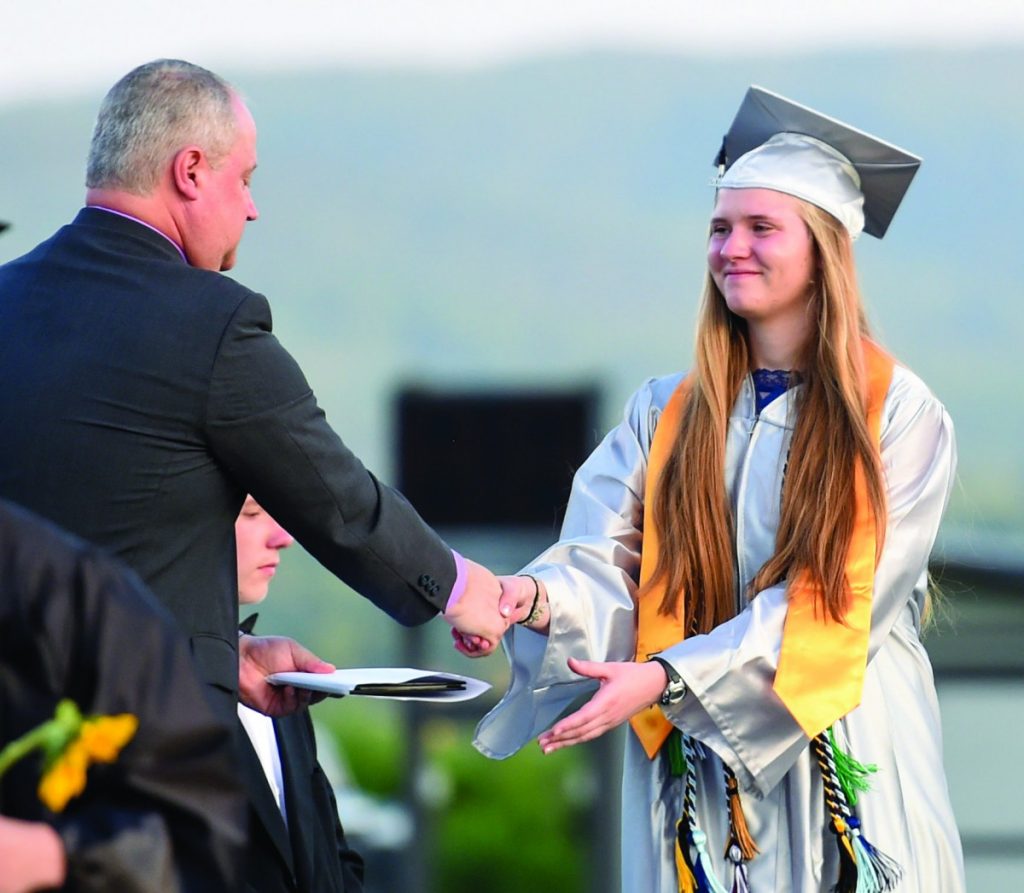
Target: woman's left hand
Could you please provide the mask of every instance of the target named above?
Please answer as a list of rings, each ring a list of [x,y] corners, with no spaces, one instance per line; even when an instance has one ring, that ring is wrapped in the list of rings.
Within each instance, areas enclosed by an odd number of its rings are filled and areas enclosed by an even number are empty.
[[[601,687],[583,707],[561,720],[539,737],[538,741],[545,755],[561,748],[589,741],[615,728],[641,710],[658,701],[668,683],[666,672],[658,661],[640,663],[632,662],[594,662],[569,658],[568,667],[576,674],[598,680]]]

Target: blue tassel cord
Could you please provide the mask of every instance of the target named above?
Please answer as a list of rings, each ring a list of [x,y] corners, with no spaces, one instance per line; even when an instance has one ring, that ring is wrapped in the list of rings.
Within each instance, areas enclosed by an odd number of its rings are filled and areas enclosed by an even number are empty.
[[[699,743],[682,734],[678,729],[673,729],[663,748],[670,776],[683,779],[683,814],[676,826],[675,857],[679,893],[729,893],[715,874],[706,834],[697,824],[696,785],[696,769],[699,758],[703,759],[705,755]],[[739,863],[734,862],[735,869],[732,893],[750,893],[742,846],[732,840],[737,836],[731,816],[729,853],[735,853]],[[741,835],[750,850],[756,854],[757,850],[749,836],[741,813]],[[727,785],[731,776],[738,808],[738,786],[732,773],[726,768]]]
[[[875,886],[870,890],[887,893],[896,889],[903,875],[902,867],[891,857],[879,850],[862,835],[860,828],[860,822],[856,815],[851,815],[846,822],[854,842],[855,851],[858,855],[858,866],[868,866]]]
[[[690,839],[696,853],[693,863],[695,876],[697,883],[697,890],[701,893],[728,893],[714,873],[711,857],[707,849],[707,839],[705,833],[699,828],[695,827],[691,829]]]
[[[834,893],[885,893],[894,889],[903,874],[897,863],[872,845],[862,834],[859,820],[850,807],[838,772],[831,734],[822,733],[813,740],[812,745],[822,773],[825,804],[830,816],[830,827],[836,837],[839,854],[839,876],[833,889]]]
[[[697,760],[695,743],[687,736],[681,736],[681,742],[686,764],[686,774],[684,786],[684,819],[688,831],[687,838],[692,851],[692,858],[688,861],[692,867],[695,880],[697,893],[728,893],[714,872],[713,863],[707,848],[707,836],[697,825],[696,798],[696,770]]]

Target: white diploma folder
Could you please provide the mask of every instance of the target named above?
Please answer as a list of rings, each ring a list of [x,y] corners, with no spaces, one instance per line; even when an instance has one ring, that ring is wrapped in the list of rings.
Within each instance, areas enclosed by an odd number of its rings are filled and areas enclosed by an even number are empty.
[[[328,694],[335,697],[352,696],[384,698],[403,700],[449,702],[472,700],[491,688],[491,684],[475,678],[451,673],[411,668],[352,668],[340,669],[331,673],[283,672],[266,676],[268,682],[275,685],[290,685]]]

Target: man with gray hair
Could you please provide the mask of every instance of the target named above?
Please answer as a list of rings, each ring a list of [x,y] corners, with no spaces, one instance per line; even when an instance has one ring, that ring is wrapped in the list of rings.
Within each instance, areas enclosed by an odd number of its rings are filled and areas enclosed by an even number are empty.
[[[257,162],[255,122],[239,94],[220,77],[186,61],[160,60],[134,69],[113,87],[101,106],[89,157],[86,204],[74,220],[28,254],[0,267],[0,325],[5,333],[0,354],[0,416],[0,493],[117,555],[139,573],[191,637],[192,653],[226,723],[233,720],[236,687],[247,704],[272,715],[294,710],[303,699],[295,690],[266,685],[265,674],[284,669],[331,669],[290,639],[236,635],[234,522],[247,491],[282,523],[322,564],[401,623],[413,626],[441,613],[478,655],[491,652],[510,622],[499,609],[500,585],[489,571],[451,551],[399,493],[379,482],[346,447],[328,424],[299,366],[272,334],[268,301],[219,272],[231,269],[245,225],[259,216],[249,188]]]

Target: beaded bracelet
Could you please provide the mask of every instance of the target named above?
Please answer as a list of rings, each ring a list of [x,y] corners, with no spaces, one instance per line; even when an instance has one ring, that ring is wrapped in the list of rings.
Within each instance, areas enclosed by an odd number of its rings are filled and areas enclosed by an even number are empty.
[[[520,576],[529,578],[533,582],[535,593],[529,614],[523,619],[516,622],[520,625],[526,626],[540,619],[543,610],[539,606],[539,597],[540,599],[539,585],[536,579],[530,574],[521,574]]]

